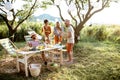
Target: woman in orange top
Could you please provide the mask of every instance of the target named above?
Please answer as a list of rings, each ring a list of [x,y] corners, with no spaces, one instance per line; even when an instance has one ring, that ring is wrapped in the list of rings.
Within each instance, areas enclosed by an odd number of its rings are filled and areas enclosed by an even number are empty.
[[[44,20],[44,24],[45,24],[42,30],[43,34],[44,32],[45,38],[46,43],[50,43],[49,36],[51,32],[51,28],[48,24],[48,20],[46,20],[48,19]]]
[[[59,44],[57,43],[62,42],[62,31],[63,31],[61,27],[60,28],[60,23],[58,22],[56,22],[56,25],[54,29],[54,36],[55,34],[54,38],[55,44]]]

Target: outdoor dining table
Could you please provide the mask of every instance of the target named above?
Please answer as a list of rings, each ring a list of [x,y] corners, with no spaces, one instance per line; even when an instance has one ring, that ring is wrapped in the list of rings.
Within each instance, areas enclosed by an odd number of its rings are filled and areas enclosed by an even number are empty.
[[[34,54],[39,53],[45,51],[58,50],[60,51],[60,64],[63,64],[63,56],[62,52],[63,54],[62,49],[63,47],[64,49],[65,45],[54,45],[51,47],[46,47],[43,49],[37,50],[39,49],[37,49],[33,51],[25,51],[23,50],[17,51],[17,53],[22,55],[23,57],[23,61],[25,65],[25,74],[27,78],[28,76],[28,61],[29,57],[33,56]],[[20,70],[20,69],[21,68],[17,69]],[[18,64],[17,66],[19,66]]]

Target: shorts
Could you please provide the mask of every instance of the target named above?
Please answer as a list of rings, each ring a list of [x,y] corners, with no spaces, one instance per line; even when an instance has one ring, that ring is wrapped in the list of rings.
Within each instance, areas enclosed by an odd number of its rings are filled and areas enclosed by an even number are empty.
[[[67,43],[66,46],[67,52],[69,53],[74,50],[73,49],[74,44],[72,43]]]
[[[62,42],[62,36],[57,37],[59,36],[55,36],[54,38],[55,44],[59,44],[57,43]]]

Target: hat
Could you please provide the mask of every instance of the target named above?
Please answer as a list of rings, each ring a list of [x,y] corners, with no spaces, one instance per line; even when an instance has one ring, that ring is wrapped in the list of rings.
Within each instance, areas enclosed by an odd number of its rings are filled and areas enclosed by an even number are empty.
[[[31,38],[36,35],[36,33],[32,33],[30,34]]]

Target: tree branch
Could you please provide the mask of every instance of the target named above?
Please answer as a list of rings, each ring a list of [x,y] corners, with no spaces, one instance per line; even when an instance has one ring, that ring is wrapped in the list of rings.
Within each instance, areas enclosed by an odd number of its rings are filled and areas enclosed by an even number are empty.
[[[3,19],[7,25],[10,31],[11,29],[12,31],[12,28],[8,22],[9,22],[6,17],[1,14],[0,15]]]
[[[12,4],[14,0],[11,0],[11,2]]]
[[[84,8],[84,4],[83,0],[80,0],[81,6],[83,10]]]
[[[77,13],[80,23],[82,20],[80,14],[81,7],[80,6],[78,1],[76,0],[75,0],[76,2],[75,6],[76,4]]]
[[[68,4],[67,0],[65,0],[67,6],[69,6],[69,2]]]
[[[91,10],[92,12],[93,7],[91,5],[91,9],[90,7],[86,15],[84,20],[83,21],[83,22],[78,25],[77,30],[80,31],[82,29],[83,25],[84,24],[96,13],[104,9],[107,4],[108,4],[109,0],[107,0],[104,4],[104,6],[102,3],[102,8],[97,10],[90,14]],[[81,27],[80,28],[80,26],[81,26]]]
[[[12,27],[15,21],[16,16],[15,15],[14,9],[11,10],[13,14],[13,19],[11,23]]]
[[[93,7],[94,6],[91,6],[90,0],[88,0],[88,3],[89,7],[84,19],[85,19],[89,16],[91,11],[92,11]]]
[[[1,1],[5,4],[4,0]]]
[[[21,10],[17,11],[18,12],[14,15],[16,16],[22,11],[24,10]]]
[[[33,8],[35,7],[37,0],[35,0],[34,4],[33,5],[30,9],[27,16],[21,21],[20,21],[14,29],[15,31],[19,26],[19,25],[23,23],[31,14]]]
[[[107,2],[102,2],[102,7],[101,8],[97,10],[92,13],[91,13],[90,17],[96,13],[101,11],[105,8],[109,1],[110,0],[105,1]]]
[[[7,14],[4,10],[0,8],[0,10],[6,14]]]
[[[75,18],[69,10],[68,13],[75,22],[75,26],[77,26],[77,19],[75,19]]]
[[[59,8],[59,13],[62,20],[63,21],[65,21],[64,17],[63,19],[61,8],[57,5],[58,10]]]

